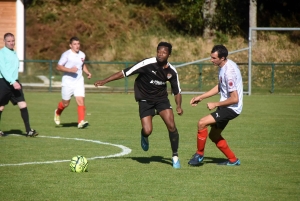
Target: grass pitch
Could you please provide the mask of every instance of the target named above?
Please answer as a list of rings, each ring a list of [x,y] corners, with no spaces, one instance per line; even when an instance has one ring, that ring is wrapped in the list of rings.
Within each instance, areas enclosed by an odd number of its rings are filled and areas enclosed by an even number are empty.
[[[229,167],[219,166],[214,164],[225,158],[222,154],[208,138],[206,146],[204,165],[199,167],[191,167],[186,164],[196,149],[196,141],[197,121],[203,116],[209,113],[205,103],[211,100],[219,100],[217,96],[202,102],[195,108],[188,104],[193,95],[183,95],[183,116],[174,115],[180,136],[179,156],[181,161],[182,169],[173,169],[171,162],[171,150],[166,127],[158,115],[153,118],[154,129],[150,139],[150,148],[148,152],[144,152],[140,146],[140,131],[141,127],[138,114],[138,106],[134,99],[132,94],[96,94],[90,93],[86,95],[87,116],[90,126],[81,130],[77,129],[77,111],[74,98],[61,117],[62,126],[55,126],[53,119],[54,110],[60,98],[60,93],[37,93],[26,91],[25,95],[28,104],[31,126],[41,134],[35,138],[27,138],[21,135],[25,131],[18,107],[8,105],[3,112],[0,128],[9,135],[0,138],[1,155],[0,160],[0,176],[1,200],[146,200],[299,200],[300,174],[300,96],[258,95],[244,96],[244,108],[242,114],[237,118],[229,123],[223,134],[229,145],[241,161],[241,166],[235,167]],[[69,164],[72,157],[79,154],[89,158],[101,157],[93,160],[89,159],[89,171],[84,173],[70,173]],[[123,152],[121,148],[110,144],[126,146],[132,152],[123,156],[108,158],[103,157]],[[96,141],[101,141],[109,144],[93,143]],[[175,107],[173,97],[169,96],[171,101]]]

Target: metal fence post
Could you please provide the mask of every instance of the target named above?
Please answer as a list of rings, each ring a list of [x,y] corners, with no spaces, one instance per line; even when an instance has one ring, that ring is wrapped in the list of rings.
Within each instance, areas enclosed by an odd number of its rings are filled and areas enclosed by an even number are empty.
[[[199,80],[198,88],[199,86],[199,91],[201,91],[202,85],[202,67],[203,65],[202,64],[198,64],[199,70],[199,77],[198,82]]]
[[[275,74],[275,64],[274,63],[270,66],[272,66],[271,77],[271,83],[272,81],[271,86],[271,91],[269,92],[274,93],[274,88],[275,76],[274,78]]]
[[[49,70],[50,68],[49,73],[49,91],[52,92],[52,62],[54,61],[50,60],[49,65]]]
[[[125,76],[125,93],[128,93],[128,77]],[[125,62],[125,68],[128,68],[129,65],[128,62]]]

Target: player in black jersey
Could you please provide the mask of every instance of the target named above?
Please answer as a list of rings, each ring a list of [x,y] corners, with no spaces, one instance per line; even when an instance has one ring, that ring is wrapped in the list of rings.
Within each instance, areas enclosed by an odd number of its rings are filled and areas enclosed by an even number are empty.
[[[135,81],[134,87],[135,97],[136,100],[139,104],[139,113],[142,125],[141,136],[141,145],[143,150],[146,151],[149,149],[149,143],[148,138],[153,129],[152,119],[156,112],[160,115],[166,126],[169,132],[169,137],[173,154],[172,156],[173,168],[180,168],[180,163],[178,156],[179,135],[175,123],[172,107],[168,98],[167,87],[167,81],[170,81],[172,92],[174,94],[176,105],[176,110],[178,115],[182,115],[183,113],[181,106],[182,99],[180,86],[177,71],[168,61],[168,59],[172,51],[172,44],[165,42],[160,42],[157,47],[157,56],[155,57],[145,59],[130,67],[116,73],[103,80],[99,80],[94,83],[95,86],[102,86],[108,82],[116,80],[136,74],[139,74]]]

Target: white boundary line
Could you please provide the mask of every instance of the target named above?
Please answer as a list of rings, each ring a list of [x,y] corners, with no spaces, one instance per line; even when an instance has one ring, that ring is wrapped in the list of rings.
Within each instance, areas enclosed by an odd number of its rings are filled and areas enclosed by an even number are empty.
[[[57,139],[74,140],[88,142],[97,143],[95,144],[109,145],[118,147],[122,149],[122,152],[116,154],[104,156],[97,156],[89,158],[87,158],[87,160],[91,160],[108,158],[117,157],[129,154],[132,150],[129,148],[122,145],[115,144],[104,142],[99,141],[97,140],[93,140],[78,138],[68,138],[57,136],[39,136],[39,138],[50,138]],[[20,166],[24,165],[41,164],[47,164],[65,162],[70,162],[70,158],[69,160],[56,160],[52,161],[36,162],[29,162],[13,164],[0,164],[0,168],[2,166]]]

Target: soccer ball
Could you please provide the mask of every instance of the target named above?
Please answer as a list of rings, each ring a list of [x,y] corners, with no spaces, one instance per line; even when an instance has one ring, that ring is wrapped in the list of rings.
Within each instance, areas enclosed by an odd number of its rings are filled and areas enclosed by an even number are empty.
[[[71,159],[70,168],[72,172],[87,172],[88,163],[87,159],[84,156],[78,155],[76,156],[75,156]]]

